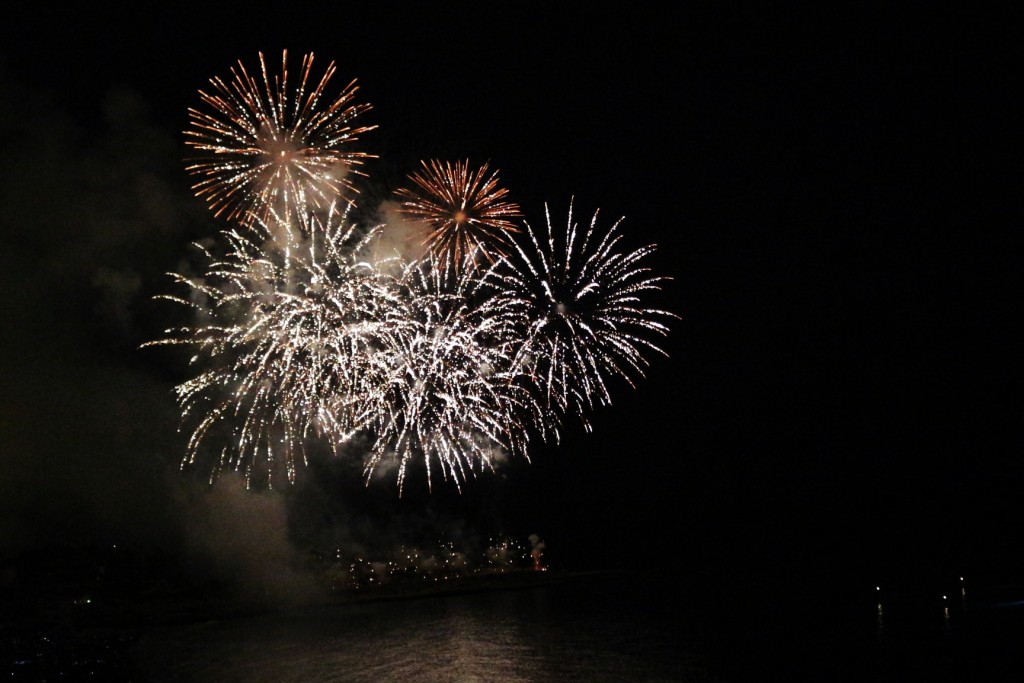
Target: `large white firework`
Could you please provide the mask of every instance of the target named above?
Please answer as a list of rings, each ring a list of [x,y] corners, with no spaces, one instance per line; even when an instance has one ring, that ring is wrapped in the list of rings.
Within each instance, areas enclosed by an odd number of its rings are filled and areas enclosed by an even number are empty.
[[[436,473],[457,485],[511,456],[527,457],[532,436],[558,439],[567,416],[576,416],[588,430],[590,411],[612,402],[611,378],[620,378],[632,385],[647,369],[649,352],[665,353],[652,339],[667,334],[672,313],[643,305],[643,296],[661,288],[668,278],[652,275],[646,263],[655,246],[621,251],[620,219],[607,230],[598,229],[598,211],[583,229],[574,221],[571,201],[566,231],[556,230],[546,207],[543,233],[525,222],[525,240],[486,269],[439,267],[433,255],[414,262],[392,257],[382,264],[370,258],[384,226],[361,231],[341,210],[324,222],[312,219],[296,232],[280,221],[262,222],[256,234],[225,231],[230,250],[220,258],[204,252],[208,265],[202,278],[175,277],[191,291],[188,297],[164,297],[194,308],[197,321],[151,343],[193,346],[195,364],[205,369],[177,387],[184,418],[195,424],[183,464],[192,462],[216,429],[225,444],[213,470],[265,467],[271,475],[280,464],[293,482],[297,463],[306,461],[306,444],[320,440],[336,452],[357,433],[367,445],[365,471],[368,481],[394,464],[401,492],[411,462],[424,466],[428,486]],[[465,257],[479,264],[476,253]]]
[[[337,448],[375,418],[370,408],[388,370],[380,364],[383,330],[402,326],[401,303],[385,269],[365,259],[365,254],[378,229],[360,231],[342,212],[330,213],[325,224],[314,219],[300,235],[278,230],[280,223],[260,223],[255,237],[232,230],[222,233],[229,248],[223,257],[201,248],[206,267],[201,278],[172,275],[188,292],[187,296],[163,296],[195,310],[195,324],[167,331],[164,338],[146,345],[182,345],[194,348],[193,364],[205,368],[195,377],[176,387],[184,421],[194,424],[183,465],[193,462],[205,440],[219,428],[225,444],[214,472],[230,467],[252,473],[264,453],[272,476],[276,464],[283,464],[289,480],[294,480],[296,462],[305,459],[305,445],[313,436]]]

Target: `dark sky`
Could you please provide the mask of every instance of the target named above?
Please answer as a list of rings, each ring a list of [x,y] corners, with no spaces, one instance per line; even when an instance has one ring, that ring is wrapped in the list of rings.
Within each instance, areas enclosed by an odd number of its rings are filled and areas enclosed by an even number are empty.
[[[1020,423],[1021,161],[1019,49],[1010,20],[973,14],[846,9],[785,11],[739,3],[708,3],[666,14],[630,8],[559,10],[537,7],[409,10],[399,4],[347,7],[318,10],[102,9],[102,5],[68,14],[37,10],[0,28],[2,253],[5,300],[0,440],[0,543],[11,552],[43,541],[125,538],[142,543],[249,529],[265,538],[305,529],[307,542],[334,542],[347,524],[388,536],[396,519],[470,527],[489,517],[515,535],[540,533],[554,558],[635,557],[642,562],[665,562],[673,547],[695,562],[724,557],[811,565],[825,558],[874,573],[893,566],[986,566],[1017,559],[1024,539]],[[658,244],[652,267],[673,279],[659,303],[681,315],[645,380],[612,393],[614,405],[593,415],[594,433],[568,429],[561,446],[538,448],[530,463],[514,462],[499,476],[470,482],[460,496],[445,490],[395,500],[393,488],[332,490],[331,463],[316,463],[278,503],[242,497],[223,479],[216,496],[197,492],[176,469],[181,446],[171,388],[185,370],[137,345],[161,332],[166,311],[151,299],[165,291],[191,240],[218,229],[183,171],[185,113],[212,76],[284,49],[338,63],[338,80],[357,79],[378,129],[367,136],[371,195],[384,194],[423,158],[488,160],[532,221],[542,222],[545,202],[561,217],[573,197],[579,216],[620,217],[630,245]]]

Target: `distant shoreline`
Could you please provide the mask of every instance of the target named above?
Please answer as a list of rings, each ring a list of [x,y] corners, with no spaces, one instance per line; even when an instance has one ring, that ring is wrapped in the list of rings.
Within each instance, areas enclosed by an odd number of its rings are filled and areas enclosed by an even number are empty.
[[[340,593],[335,601],[341,604],[382,600],[407,599],[500,590],[514,590],[558,584],[573,581],[611,578],[624,576],[624,572],[617,570],[572,571],[547,569],[537,570],[531,568],[481,572],[433,580],[401,580]]]
[[[41,596],[10,607],[3,629],[45,628],[56,624],[85,630],[141,632],[153,628],[203,621],[255,617],[378,602],[412,600],[485,592],[519,590],[583,581],[610,579],[625,576],[625,572],[616,570],[573,571],[552,569],[518,569],[489,570],[444,578],[393,578],[382,584],[315,593],[293,598],[275,598],[271,596],[244,596],[227,591],[222,594],[207,587],[193,591],[178,588],[159,594],[111,596],[88,601],[82,600],[72,601],[51,596]]]

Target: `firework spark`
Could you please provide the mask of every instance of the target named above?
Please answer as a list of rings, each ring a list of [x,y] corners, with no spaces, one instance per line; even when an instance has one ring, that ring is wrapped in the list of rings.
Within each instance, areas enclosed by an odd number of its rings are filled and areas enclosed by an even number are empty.
[[[495,462],[510,453],[526,454],[527,431],[520,418],[529,413],[531,396],[509,378],[507,366],[514,340],[514,318],[494,306],[498,299],[478,301],[479,280],[470,276],[472,268],[457,270],[436,267],[436,262],[429,260],[411,263],[404,278],[403,293],[407,324],[390,328],[386,364],[390,369],[376,426],[378,437],[365,471],[369,477],[385,458],[394,457],[398,462],[398,484],[401,491],[408,464],[414,456],[423,459],[429,484],[434,463],[438,464],[444,478],[459,484],[481,469],[493,469]]]
[[[370,105],[353,103],[358,89],[354,80],[331,99],[327,89],[337,69],[332,61],[318,82],[310,79],[314,58],[312,52],[303,56],[297,86],[290,88],[287,51],[283,51],[281,75],[270,76],[263,53],[259,53],[259,76],[251,74],[241,61],[231,69],[231,79],[211,78],[212,92],[199,91],[208,112],[189,108],[190,128],[185,131],[186,144],[201,153],[185,170],[202,179],[192,186],[197,195],[205,199],[215,214],[247,226],[268,218],[272,210],[282,219],[301,221],[311,212],[326,210],[345,193],[358,192],[350,180],[351,174],[364,175],[357,169],[370,154],[350,150],[350,145],[377,126],[353,126],[353,121],[371,109]]]
[[[403,200],[399,210],[410,219],[425,224],[427,232],[425,240],[439,265],[447,267],[474,263],[466,259],[467,255],[477,253],[492,262],[495,256],[505,253],[512,247],[512,234],[519,232],[519,228],[511,219],[521,217],[519,205],[504,200],[509,191],[498,186],[498,171],[488,174],[489,168],[486,163],[471,172],[469,161],[452,163],[433,160],[421,163],[423,170],[408,176],[416,188],[399,188],[395,194]]]

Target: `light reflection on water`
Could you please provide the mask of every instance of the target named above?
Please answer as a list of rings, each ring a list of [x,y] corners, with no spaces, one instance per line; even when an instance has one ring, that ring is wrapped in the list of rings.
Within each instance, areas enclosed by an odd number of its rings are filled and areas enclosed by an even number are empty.
[[[507,591],[327,607],[298,613],[168,627],[144,636],[139,651],[153,683],[191,681],[313,681],[378,682],[382,681],[511,682],[617,681],[654,682],[712,680],[702,663],[699,646],[687,634],[679,604],[642,591],[620,578]]]

